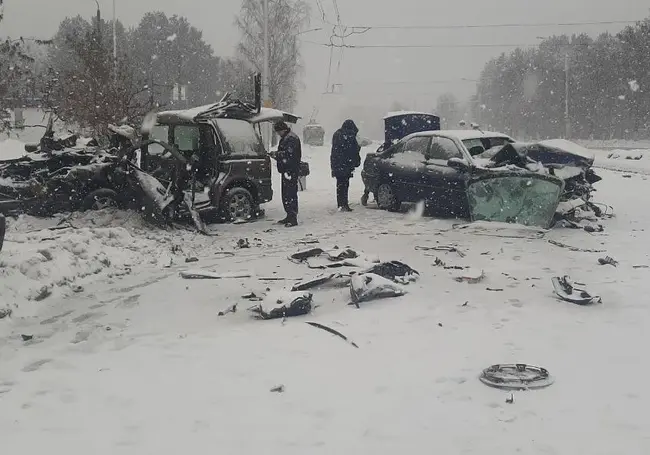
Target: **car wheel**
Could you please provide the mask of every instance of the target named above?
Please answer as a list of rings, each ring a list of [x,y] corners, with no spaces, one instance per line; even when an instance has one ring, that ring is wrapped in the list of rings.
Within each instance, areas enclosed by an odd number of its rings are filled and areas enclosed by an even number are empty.
[[[255,216],[256,208],[252,194],[244,188],[240,187],[236,187],[234,188],[230,188],[221,199],[221,210],[222,216],[226,221],[243,220],[249,220]]]
[[[100,189],[92,192],[83,199],[82,206],[82,210],[100,210],[108,208],[115,208],[119,207],[119,195],[115,191],[108,189]]]
[[[399,201],[393,188],[390,184],[385,183],[381,184],[377,190],[377,203],[379,208],[383,210],[394,211],[399,211],[401,207],[401,202]]]

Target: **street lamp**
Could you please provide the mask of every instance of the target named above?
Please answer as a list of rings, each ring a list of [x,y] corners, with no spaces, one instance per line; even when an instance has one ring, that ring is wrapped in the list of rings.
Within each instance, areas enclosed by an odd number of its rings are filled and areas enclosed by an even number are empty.
[[[264,107],[271,107],[269,98],[270,92],[269,88],[270,70],[270,65],[269,60],[270,56],[269,41],[269,0],[262,0],[263,12],[263,64],[262,87],[262,98]],[[263,136],[264,136],[265,146],[268,147],[271,142],[271,130],[270,125],[266,125]]]
[[[117,79],[117,53],[116,32],[116,19],[117,21],[116,12],[116,0],[113,0],[113,54],[114,72],[114,76],[116,81]]]

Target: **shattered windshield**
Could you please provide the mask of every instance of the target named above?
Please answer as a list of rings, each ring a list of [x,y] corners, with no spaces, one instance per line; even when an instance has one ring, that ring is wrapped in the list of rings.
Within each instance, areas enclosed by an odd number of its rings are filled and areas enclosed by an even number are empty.
[[[468,189],[468,197],[472,221],[490,221],[522,224],[520,225],[548,228],[552,223],[553,217],[558,205],[563,185],[561,180],[548,178],[540,175],[496,175],[498,176],[483,177],[470,183]]]

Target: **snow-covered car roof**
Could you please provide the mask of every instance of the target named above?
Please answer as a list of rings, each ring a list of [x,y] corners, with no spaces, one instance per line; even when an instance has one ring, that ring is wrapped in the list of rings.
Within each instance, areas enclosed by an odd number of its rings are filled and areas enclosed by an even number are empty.
[[[437,116],[435,115],[436,114],[413,111],[393,111],[395,112],[390,112],[384,116],[384,120],[386,119],[403,116],[408,115],[420,115],[433,116]]]
[[[506,139],[513,140],[510,136],[502,133],[487,131],[471,130],[447,130],[433,131],[432,133],[439,135],[443,135],[456,138],[461,141],[473,139],[490,138],[502,138]]]
[[[261,108],[259,113],[247,112],[241,110],[234,110],[237,106],[229,105],[222,103],[205,105],[183,110],[174,110],[164,111],[157,113],[157,118],[159,122],[167,123],[184,122],[194,122],[199,117],[206,115],[206,113],[214,112],[211,118],[233,118],[245,120],[251,123],[271,122],[283,120],[290,123],[296,123],[300,117],[293,114],[270,108]]]

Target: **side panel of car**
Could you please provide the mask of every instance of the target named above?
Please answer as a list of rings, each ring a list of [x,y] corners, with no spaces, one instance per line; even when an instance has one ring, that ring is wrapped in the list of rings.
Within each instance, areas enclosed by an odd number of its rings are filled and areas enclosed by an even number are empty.
[[[457,216],[462,216],[467,213],[467,202],[466,189],[470,174],[450,167],[447,162],[450,158],[468,159],[462,151],[462,145],[450,138],[439,136],[433,136],[427,162],[426,172],[428,183],[435,187],[434,193],[435,197],[431,205],[448,215]]]
[[[231,119],[216,119],[213,124],[218,133],[222,148],[218,161],[219,174],[215,182],[215,186],[212,191],[213,195],[213,202],[217,207],[225,189],[234,186],[240,186],[249,190],[254,198],[257,205],[272,200],[271,160],[265,152],[263,144],[253,125],[243,120]]]

